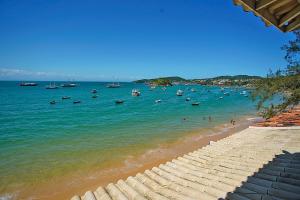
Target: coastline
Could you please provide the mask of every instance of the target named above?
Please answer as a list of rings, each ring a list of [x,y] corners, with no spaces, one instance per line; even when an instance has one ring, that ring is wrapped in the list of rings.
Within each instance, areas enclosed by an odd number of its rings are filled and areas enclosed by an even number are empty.
[[[64,199],[72,197],[75,194],[83,194],[83,192],[89,189],[95,189],[100,186],[103,186],[111,182],[116,182],[117,180],[125,178],[159,165],[177,157],[205,146],[211,141],[217,141],[247,128],[255,122],[256,118],[244,117],[238,119],[236,125],[234,126],[230,124],[222,124],[212,128],[199,128],[199,130],[195,130],[187,133],[182,137],[173,142],[161,144],[156,148],[148,150],[142,154],[137,156],[130,156],[122,162],[118,163],[113,163],[107,168],[99,170],[92,170],[86,173],[82,172],[78,172],[69,176],[62,177],[42,183],[37,187],[33,187],[29,190],[22,191],[18,194],[18,198],[25,199]]]

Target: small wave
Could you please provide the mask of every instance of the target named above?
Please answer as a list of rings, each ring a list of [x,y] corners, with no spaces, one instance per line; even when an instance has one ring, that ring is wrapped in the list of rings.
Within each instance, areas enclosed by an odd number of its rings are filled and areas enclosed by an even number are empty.
[[[0,195],[0,200],[15,200],[16,198],[16,194],[11,194],[8,193]]]

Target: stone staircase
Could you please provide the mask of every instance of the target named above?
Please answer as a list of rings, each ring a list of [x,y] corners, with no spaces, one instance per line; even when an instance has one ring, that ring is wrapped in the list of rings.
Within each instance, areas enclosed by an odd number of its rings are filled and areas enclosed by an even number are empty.
[[[139,173],[134,177],[129,177],[125,180],[120,180],[116,183],[111,183],[104,187],[100,187],[95,191],[88,191],[82,196],[75,196],[70,200],[144,200],[148,199],[159,200],[175,199],[176,200],[214,200],[219,199],[242,200],[286,200],[291,199],[296,200],[300,200],[300,127],[295,127],[291,128],[249,128],[238,133],[213,143],[207,146],[166,163],[145,171],[144,173]]]

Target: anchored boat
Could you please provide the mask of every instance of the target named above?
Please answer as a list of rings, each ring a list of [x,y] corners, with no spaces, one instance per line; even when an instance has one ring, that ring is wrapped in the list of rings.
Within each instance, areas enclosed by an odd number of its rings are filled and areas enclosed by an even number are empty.
[[[47,88],[45,89],[58,89],[58,87],[54,82],[53,84],[51,83],[45,87]]]
[[[61,84],[61,87],[76,87],[77,85],[77,84],[69,82],[67,83],[65,83]]]
[[[193,101],[192,106],[197,106],[201,103],[197,102],[194,102]]]
[[[32,82],[23,82],[18,85],[22,86],[36,86],[39,84]]]
[[[119,88],[120,86],[120,84],[118,83],[110,83],[112,84],[107,84],[106,87],[109,88]]]
[[[96,88],[95,90],[94,88],[91,92],[91,93],[96,94],[97,92]]]
[[[71,99],[71,97],[69,96],[64,96],[63,95],[62,100]]]
[[[121,99],[115,101],[116,104],[120,104],[124,103],[124,100],[119,100]]]
[[[132,92],[132,96],[140,96],[141,94],[141,92],[137,89],[133,89]]]
[[[182,96],[184,92],[181,90],[177,90],[176,95],[178,96]]]

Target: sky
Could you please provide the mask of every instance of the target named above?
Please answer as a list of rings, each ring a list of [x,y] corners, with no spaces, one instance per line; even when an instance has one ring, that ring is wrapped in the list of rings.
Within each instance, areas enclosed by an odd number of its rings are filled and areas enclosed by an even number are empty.
[[[290,33],[282,33],[274,27],[267,28],[262,21],[251,13],[244,12],[241,7],[234,6],[231,0],[103,0],[0,0],[0,80],[66,80],[89,81],[107,81],[111,80],[128,81],[144,78],[150,78],[166,76],[180,76],[184,78],[205,78],[220,75],[232,75],[243,74],[264,76],[270,68],[274,70],[287,66],[283,58],[284,54],[279,48],[294,36]]]

